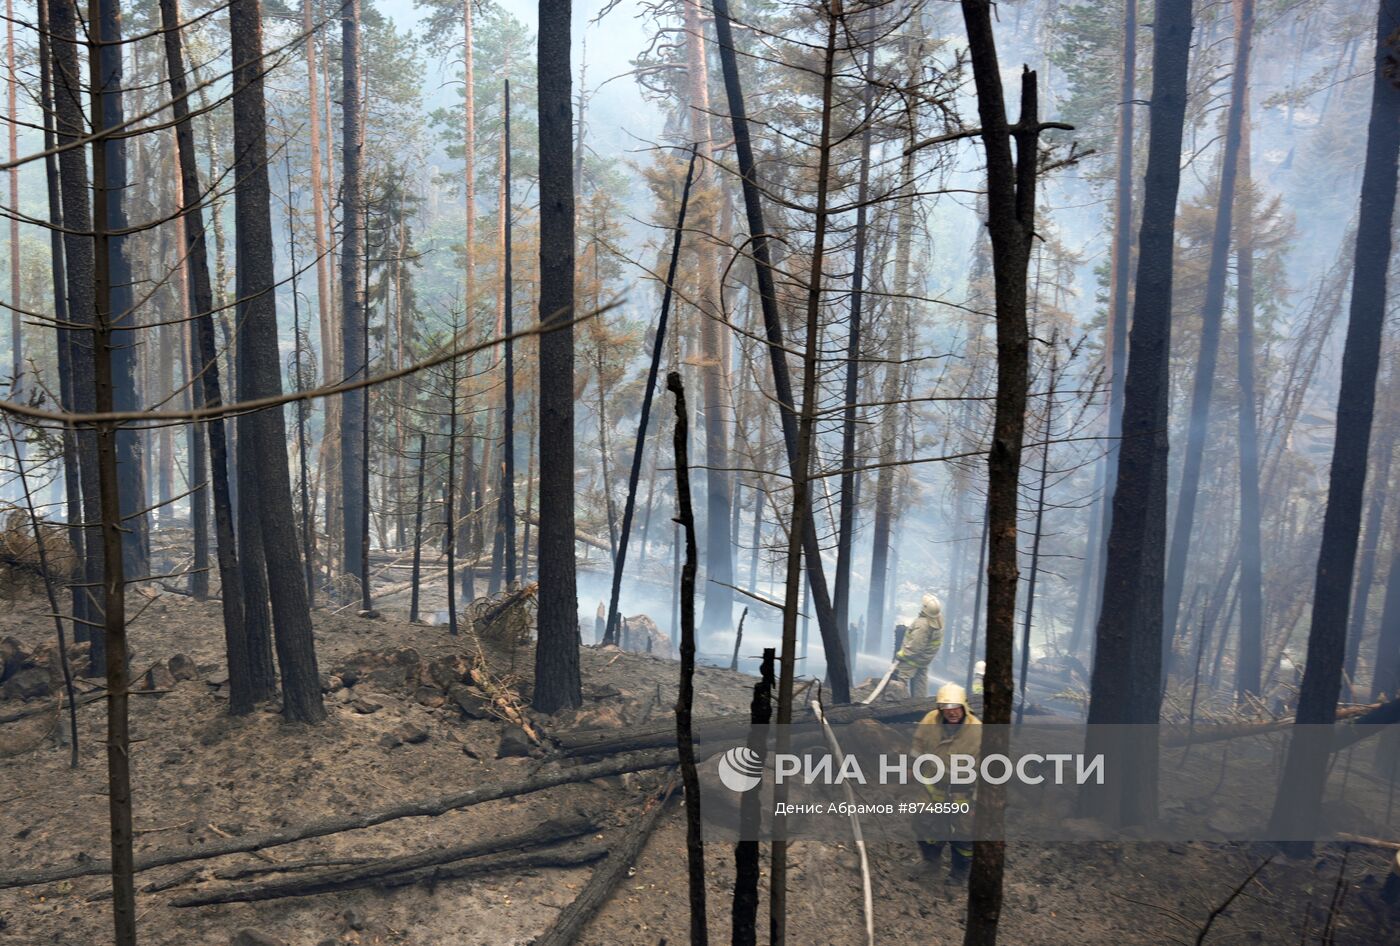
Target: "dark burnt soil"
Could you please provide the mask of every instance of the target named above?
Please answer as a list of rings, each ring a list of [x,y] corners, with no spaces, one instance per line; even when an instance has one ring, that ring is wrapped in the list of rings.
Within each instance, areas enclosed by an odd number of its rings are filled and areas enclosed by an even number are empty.
[[[329,718],[315,727],[284,724],[271,706],[240,720],[226,716],[218,605],[166,593],[149,602],[133,593],[132,611],[147,607],[130,631],[136,671],[181,653],[193,659],[199,678],[172,683],[166,693],[132,698],[132,753],[137,853],[179,850],[522,776],[540,765],[530,756],[497,758],[506,721],[466,718],[454,701],[389,672],[328,694]],[[576,813],[595,819],[600,843],[616,844],[662,776],[652,773],[595,780],[429,818],[408,819],[268,850],[263,860],[245,853],[141,873],[137,900],[142,943],[223,946],[248,927],[290,946],[348,943],[461,946],[527,943],[545,929],[586,884],[592,868],[547,868],[385,890],[365,889],[262,902],[179,908],[171,900],[230,884],[214,873],[313,859],[379,857],[456,844],[530,828],[547,818]],[[1210,913],[1259,861],[1256,850],[1221,845],[1102,843],[1009,846],[1002,942],[1018,944],[1191,944]],[[73,864],[107,856],[103,702],[79,708],[80,768],[71,770],[55,711],[0,725],[0,872]],[[1385,851],[1354,847],[1343,866],[1340,847],[1306,861],[1275,860],[1213,924],[1207,943],[1400,943],[1400,916],[1382,910],[1377,891],[1388,867]],[[688,941],[683,808],[673,801],[640,858],[579,941],[592,944],[676,944]],[[530,649],[449,637],[443,628],[320,611],[315,616],[321,669],[328,674],[357,652],[375,652],[391,665],[409,647],[421,664],[464,655],[528,696]],[[675,697],[677,665],[667,659],[589,647],[582,652],[586,707],[564,719],[525,717],[544,734],[579,725],[614,727],[665,718]],[[856,944],[864,941],[858,859],[848,845],[797,842],[791,851],[790,943]],[[882,943],[958,943],[961,939],[965,897],[915,862],[913,846],[872,850],[877,938]],[[86,945],[110,941],[110,909],[104,877],[0,891],[0,943]],[[724,670],[702,669],[696,678],[697,716],[746,710],[753,679]],[[712,844],[707,848],[710,940],[728,942],[733,848]],[[41,598],[5,602],[0,631],[32,648],[52,635]],[[0,702],[0,717],[18,706]]]

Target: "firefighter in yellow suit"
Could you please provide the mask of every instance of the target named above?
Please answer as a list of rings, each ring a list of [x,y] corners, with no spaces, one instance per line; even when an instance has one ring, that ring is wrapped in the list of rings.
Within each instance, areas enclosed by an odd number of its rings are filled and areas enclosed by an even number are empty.
[[[934,594],[925,594],[922,599],[920,613],[907,629],[901,646],[895,657],[895,666],[892,680],[903,680],[908,684],[910,699],[921,699],[927,695],[927,669],[940,650],[943,640],[944,621],[941,601]]]
[[[928,801],[934,805],[967,805],[968,811],[933,811],[920,813],[915,820],[916,837],[924,862],[937,866],[945,844],[953,849],[948,884],[960,883],[966,880],[972,854],[973,803],[976,784],[953,785],[946,774],[944,778],[926,785]],[[957,684],[945,683],[936,693],[937,708],[926,714],[916,729],[912,748],[915,756],[934,755],[942,759],[945,773],[950,771],[952,755],[978,757],[981,746],[981,722],[970,710],[965,689]]]

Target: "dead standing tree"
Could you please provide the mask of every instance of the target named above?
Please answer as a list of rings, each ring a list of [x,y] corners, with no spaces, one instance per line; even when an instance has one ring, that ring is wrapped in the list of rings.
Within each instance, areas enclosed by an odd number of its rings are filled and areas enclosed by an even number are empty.
[[[614,562],[609,606],[603,639],[603,643],[616,644],[618,640],[620,617],[619,607],[622,577],[625,565],[651,410],[665,342],[667,325],[679,260],[698,149],[692,146],[673,235],[673,243],[653,345],[653,350],[640,414],[616,556]]]
[[[739,76],[728,0],[713,0],[716,33],[748,225],[750,252],[755,264],[757,286],[787,456],[794,483],[808,480],[799,444],[799,421],[785,351],[787,347],[774,282],[774,271],[753,150],[745,101]],[[834,703],[849,703],[850,678],[840,629],[836,625],[835,614],[823,569],[819,537],[807,498],[799,495],[797,502],[801,515],[800,535],[805,556],[808,582],[822,638],[832,697]]]
[[[984,721],[992,725],[983,737],[983,751],[995,753],[1007,751],[1013,700],[1013,651],[1018,583],[1018,492],[1028,390],[1027,272],[1033,244],[1040,133],[1067,125],[1039,122],[1036,73],[1022,69],[1019,120],[1013,127],[1007,119],[989,0],[963,0],[962,7],[976,92],[987,171],[987,229],[992,248],[995,295],[997,381],[993,435],[988,460],[987,528],[988,532]],[[977,840],[974,850],[964,943],[969,946],[995,943],[1002,903],[1005,844],[1002,840]],[[976,838],[998,838],[1004,817],[1005,793],[1001,785],[984,784],[979,794],[975,828]]]
[[[688,880],[690,903],[690,941],[693,946],[707,946],[704,852],[700,805],[700,788],[696,765],[692,725],[695,648],[695,587],[697,567],[697,548],[695,524],[690,492],[688,449],[689,434],[685,393],[679,372],[668,373],[667,388],[675,397],[676,424],[672,441],[676,460],[678,510],[677,521],[685,536],[685,561],[681,577],[680,684],[675,708],[678,754],[686,798]]]

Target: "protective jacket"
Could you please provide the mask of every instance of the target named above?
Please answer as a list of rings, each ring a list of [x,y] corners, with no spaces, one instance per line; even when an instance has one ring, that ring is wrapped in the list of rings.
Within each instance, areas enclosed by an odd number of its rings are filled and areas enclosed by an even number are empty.
[[[963,706],[964,720],[960,725],[944,724],[941,708],[927,713],[916,729],[912,747],[914,755],[935,755],[942,759],[944,773],[949,772],[953,755],[980,756],[982,722],[971,712],[964,689],[956,684],[947,684],[939,690],[936,698],[941,703],[957,703]],[[915,834],[922,843],[938,846],[950,842],[959,855],[970,858],[972,851],[973,810],[970,806],[975,797],[975,783],[968,785],[951,785],[945,774],[945,779],[926,785],[928,801],[934,805],[946,805],[950,803],[968,803],[969,811],[935,810],[925,812],[915,818]]]
[[[911,697],[920,699],[926,692],[925,671],[939,652],[943,639],[944,622],[941,602],[934,594],[926,594],[923,598],[918,616],[908,627],[902,644],[895,658],[897,666],[894,678],[907,681]]]

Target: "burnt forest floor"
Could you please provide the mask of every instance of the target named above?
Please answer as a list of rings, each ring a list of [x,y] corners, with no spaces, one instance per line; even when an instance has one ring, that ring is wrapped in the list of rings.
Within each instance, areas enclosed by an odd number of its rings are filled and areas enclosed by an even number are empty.
[[[315,726],[285,724],[270,705],[242,719],[227,716],[220,606],[153,588],[133,592],[129,613],[145,609],[130,631],[134,673],[159,664],[150,681],[166,692],[131,698],[131,756],[137,855],[186,849],[521,777],[540,768],[539,754],[498,757],[509,722],[470,714],[432,685],[426,668],[465,660],[487,668],[495,682],[529,695],[531,649],[448,635],[444,627],[407,624],[402,594],[388,599],[377,619],[319,609],[314,616],[321,671],[359,676],[355,687],[328,678],[327,721]],[[270,849],[154,869],[137,875],[139,929],[142,943],[225,946],[247,927],[288,946],[349,943],[430,946],[527,943],[547,928],[590,878],[593,867],[539,868],[384,889],[370,888],[248,903],[176,908],[172,900],[231,883],[214,875],[244,868],[267,871],[292,862],[393,856],[525,830],[555,816],[581,814],[594,820],[601,844],[612,844],[628,829],[662,776],[650,772],[603,778],[425,818],[413,818]],[[1258,852],[1246,846],[1111,842],[1009,846],[1001,941],[1012,945],[1193,943],[1207,917],[1259,862]],[[72,770],[55,708],[0,725],[0,873],[79,864],[108,857],[104,702],[97,700],[79,708],[80,766]],[[1383,909],[1377,892],[1388,868],[1384,851],[1356,847],[1346,856],[1334,845],[1306,861],[1276,859],[1213,924],[1207,943],[1400,943],[1400,917]],[[673,802],[632,868],[578,941],[591,944],[679,944],[688,941],[684,809]],[[564,728],[614,728],[667,718],[676,693],[677,663],[658,657],[585,646],[582,655],[585,707],[559,718],[524,716],[543,741]],[[857,858],[848,845],[800,841],[790,851],[789,937],[795,944],[858,944],[865,940]],[[872,850],[877,940],[882,943],[960,944],[966,897],[918,865],[913,844]],[[109,882],[103,875],[0,891],[0,944],[96,944],[111,940]],[[753,678],[726,670],[701,668],[696,677],[696,717],[747,711]],[[33,592],[0,602],[0,633],[32,650],[52,638],[47,602]],[[733,846],[707,846],[710,938],[729,942]],[[175,654],[191,658],[193,679],[170,680],[162,669]],[[17,708],[50,706],[48,699],[0,701],[0,718]],[[759,926],[766,930],[766,891]]]

